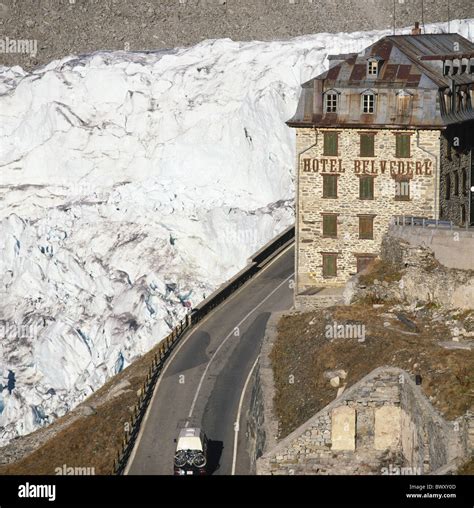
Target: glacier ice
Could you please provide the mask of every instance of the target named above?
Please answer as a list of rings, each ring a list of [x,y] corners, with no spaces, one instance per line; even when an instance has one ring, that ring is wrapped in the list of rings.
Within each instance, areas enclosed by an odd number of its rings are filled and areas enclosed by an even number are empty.
[[[110,378],[160,341],[193,306],[245,265],[247,257],[292,222],[295,149],[294,132],[283,123],[294,114],[301,84],[327,68],[327,54],[359,51],[390,31],[375,31],[346,34],[317,34],[284,41],[260,42],[235,42],[228,39],[204,41],[194,47],[152,52],[102,52],[65,58],[28,73],[19,67],[0,68],[0,446],[19,435],[24,435],[66,413]],[[451,28],[472,39],[474,24],[472,20],[451,21]],[[429,31],[442,30],[446,25],[428,26]]]

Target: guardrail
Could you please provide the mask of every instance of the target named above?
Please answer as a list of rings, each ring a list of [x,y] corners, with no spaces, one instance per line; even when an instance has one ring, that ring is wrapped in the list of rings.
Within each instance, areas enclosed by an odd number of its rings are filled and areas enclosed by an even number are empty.
[[[452,221],[444,221],[436,219],[430,219],[425,217],[409,216],[394,216],[394,224],[398,226],[415,226],[428,227],[433,226],[437,228],[446,228],[453,229],[454,225]]]
[[[124,425],[124,434],[121,445],[113,464],[113,470],[115,475],[122,475],[126,468],[137,439],[143,419],[153,396],[155,386],[166,360],[183,335],[189,331],[207,315],[213,309],[222,303],[266,265],[269,261],[293,242],[295,237],[295,227],[291,226],[254,254],[249,260],[248,265],[193,309],[172,331],[166,338],[161,341],[158,351],[154,356],[144,383],[139,392],[139,396],[129,421]]]

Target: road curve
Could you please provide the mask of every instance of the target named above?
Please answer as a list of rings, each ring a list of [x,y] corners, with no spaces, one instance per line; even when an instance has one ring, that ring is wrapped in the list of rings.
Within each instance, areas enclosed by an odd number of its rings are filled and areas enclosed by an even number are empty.
[[[211,442],[211,456],[210,465],[214,475],[231,475],[234,461],[235,474],[251,474],[245,435],[245,418],[251,384],[243,395],[244,386],[259,354],[266,324],[271,312],[285,310],[291,308],[293,292],[291,282],[294,274],[294,246],[287,249],[265,267],[225,302],[217,308],[182,339],[166,363],[159,379],[126,472],[132,475],[173,475],[174,440],[182,426],[198,426],[203,428]],[[235,436],[235,423],[241,405],[240,432]],[[237,452],[234,460],[234,448]]]

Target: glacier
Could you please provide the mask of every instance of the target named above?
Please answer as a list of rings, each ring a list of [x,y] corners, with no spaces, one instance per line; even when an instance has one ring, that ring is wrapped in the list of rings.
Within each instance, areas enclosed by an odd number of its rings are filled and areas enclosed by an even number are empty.
[[[261,42],[235,42],[229,39],[203,41],[194,47],[142,52],[101,52],[66,57],[28,73],[19,67],[0,68],[0,446],[50,423],[68,412],[117,373],[158,343],[189,310],[245,265],[248,256],[293,222],[295,133],[284,124],[295,112],[301,84],[329,67],[326,55],[359,51],[391,31],[381,31],[310,35],[283,41]],[[451,21],[451,29],[473,40],[474,20]],[[427,25],[428,32],[445,31],[446,24]]]

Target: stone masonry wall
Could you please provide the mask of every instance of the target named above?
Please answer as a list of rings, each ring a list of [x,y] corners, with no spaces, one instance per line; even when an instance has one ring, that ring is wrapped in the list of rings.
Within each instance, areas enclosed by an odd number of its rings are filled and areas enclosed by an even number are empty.
[[[444,220],[452,220],[456,226],[464,226],[471,221],[469,215],[470,186],[474,184],[470,180],[471,170],[474,166],[473,156],[474,148],[473,142],[474,134],[474,129],[473,125],[464,125],[457,130],[453,129],[449,129],[447,133],[441,137],[441,167],[440,190],[440,218]],[[449,180],[449,193],[447,192],[448,178]]]
[[[431,227],[407,226],[399,226],[393,225],[388,228],[387,234],[383,241],[381,254],[388,260],[401,265],[403,260],[402,257],[404,251],[407,258],[405,262],[410,262],[408,252],[409,248],[424,247],[430,249],[438,262],[448,268],[474,271],[474,230],[470,229],[467,230],[458,228],[448,229]],[[405,242],[407,248],[401,249],[401,242]]]
[[[394,215],[414,215],[432,217],[436,214],[438,190],[436,184],[439,177],[437,157],[432,154],[440,154],[440,132],[435,130],[418,131],[380,130],[375,134],[375,158],[360,158],[360,130],[350,129],[339,130],[338,157],[323,157],[323,129],[317,130],[304,128],[297,130],[298,177],[297,206],[297,283],[296,294],[312,287],[342,286],[357,270],[357,259],[355,254],[378,254],[382,239]],[[395,133],[411,133],[411,158],[398,160],[395,155]],[[372,240],[359,240],[358,214],[374,214],[374,236]],[[338,197],[334,199],[322,199],[322,174],[338,174]],[[359,200],[359,174],[374,174],[374,200]],[[322,274],[322,252],[338,254],[337,277],[324,278]],[[337,239],[322,237],[322,213],[337,213]],[[397,175],[410,176],[410,201],[395,200],[395,179]],[[322,160],[328,161],[323,168]],[[319,160],[318,166],[313,160]]]
[[[371,288],[357,290],[359,297],[367,296],[367,292],[371,292],[373,296],[381,300],[392,299],[412,304],[424,304],[433,303],[443,308],[462,309],[467,310],[474,309],[474,262],[472,254],[474,247],[474,232],[462,230],[438,230],[426,228],[406,226],[391,226],[382,243],[381,258],[403,270],[402,279],[385,287],[381,285]],[[354,297],[353,288],[347,287],[347,303]],[[347,286],[354,286],[355,281]]]
[[[453,422],[446,421],[432,406],[407,373],[399,368],[383,367],[376,369],[350,388],[335,400],[257,460],[257,474],[387,474],[397,468],[409,468],[413,475],[433,472],[451,462],[466,460],[473,452],[469,431],[472,426],[472,415],[468,414]],[[265,405],[270,402],[265,397]]]

